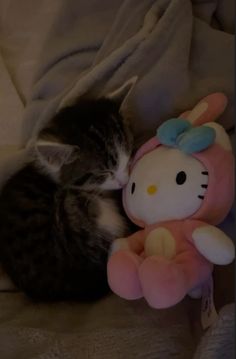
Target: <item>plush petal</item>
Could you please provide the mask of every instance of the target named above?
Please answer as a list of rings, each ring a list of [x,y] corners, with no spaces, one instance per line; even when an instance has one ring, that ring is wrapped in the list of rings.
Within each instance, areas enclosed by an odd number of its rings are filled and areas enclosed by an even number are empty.
[[[145,243],[145,252],[146,256],[157,255],[162,256],[168,259],[169,259],[173,258],[176,253],[176,244],[175,240],[170,231],[163,227],[158,227],[150,232],[147,237]]]
[[[142,288],[144,298],[145,298],[150,306],[157,309],[161,309],[170,307],[176,304],[184,298],[187,293],[189,289],[186,277],[180,266],[164,258],[156,256],[152,256],[145,259],[139,269],[140,281]]]
[[[129,300],[139,299],[143,296],[138,274],[138,270],[140,265],[142,261],[141,257],[131,252],[127,251],[118,251],[111,256],[108,261],[107,271],[108,277],[108,282],[111,289],[114,293],[123,298]]]

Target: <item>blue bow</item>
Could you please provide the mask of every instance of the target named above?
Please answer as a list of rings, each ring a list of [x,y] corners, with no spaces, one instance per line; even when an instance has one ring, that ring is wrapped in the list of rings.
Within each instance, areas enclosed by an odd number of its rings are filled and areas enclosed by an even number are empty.
[[[177,148],[185,153],[189,154],[199,152],[204,150],[214,143],[215,141],[216,134],[214,129],[210,127],[205,126],[193,127],[190,122],[184,119],[178,118],[179,119],[173,118],[165,122],[158,128],[157,133],[157,137],[161,144]]]

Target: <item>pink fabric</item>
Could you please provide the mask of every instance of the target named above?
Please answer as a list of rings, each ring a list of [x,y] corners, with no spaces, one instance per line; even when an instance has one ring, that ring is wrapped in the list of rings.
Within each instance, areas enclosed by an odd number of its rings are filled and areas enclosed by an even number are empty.
[[[192,155],[202,163],[209,173],[208,188],[200,209],[192,216],[183,220],[158,223],[149,227],[140,220],[131,216],[126,205],[126,187],[123,192],[123,203],[127,214],[132,221],[144,229],[135,233],[127,238],[128,250],[119,250],[111,255],[108,262],[108,281],[111,288],[118,295],[128,300],[144,297],[151,307],[158,308],[165,308],[174,305],[184,298],[190,291],[197,288],[207,281],[213,269],[213,265],[199,253],[192,240],[193,231],[197,228],[211,224],[218,224],[223,220],[232,206],[234,195],[234,159],[232,151],[223,149],[219,144],[215,143],[207,149]],[[175,252],[169,260],[164,255],[146,255],[145,248],[146,238],[151,231],[161,227],[168,231],[175,244]],[[217,93],[208,96],[200,102],[207,102],[208,106],[205,112],[193,121],[196,126],[215,120],[225,109],[228,100],[223,94]],[[139,149],[131,166],[131,172],[139,160],[147,153],[161,145],[155,136]],[[191,118],[192,112],[187,111],[179,117]]]
[[[192,232],[200,226],[205,226],[204,222],[189,220],[185,221],[173,221],[160,223],[157,225],[147,227],[143,231],[139,231],[127,238],[129,245],[129,250],[123,251],[119,251],[112,255],[108,263],[108,279],[111,289],[120,296],[126,299],[137,299],[143,297],[146,299],[149,305],[155,308],[165,308],[174,305],[184,298],[187,293],[193,289],[199,286],[208,279],[211,274],[213,266],[196,249],[192,242]],[[174,238],[176,245],[176,252],[174,258],[170,260],[164,258],[156,255],[145,257],[143,250],[145,238],[152,230],[160,227],[168,229]],[[138,244],[135,244],[136,239]]]
[[[193,124],[196,126],[199,126],[203,124],[208,122],[215,121],[224,111],[227,105],[228,101],[226,97],[223,93],[215,93],[207,96],[200,101],[197,105],[199,105],[204,102],[208,103],[208,109],[200,116],[196,119]],[[180,117],[188,119],[188,117],[191,113],[193,111],[187,111],[178,116]]]
[[[233,205],[234,195],[234,189],[235,185],[234,180],[234,157],[232,152],[224,150],[217,144],[215,144],[205,151],[193,155],[194,157],[201,161],[205,166],[209,173],[209,178],[208,189],[201,207],[192,218],[203,220],[211,224],[217,225],[223,221]]]
[[[156,148],[160,143],[157,138],[156,136],[154,137],[153,137],[144,144],[141,147],[137,152],[131,164],[131,170],[132,170],[138,160],[142,157],[147,153]]]
[[[202,207],[196,213],[193,218],[207,221],[208,223],[216,225],[223,221],[233,204],[234,194],[234,157],[232,151],[227,151],[221,148],[218,144],[215,144],[203,152],[193,154],[193,156],[203,163],[209,172],[210,183],[209,184],[207,194]],[[208,102],[208,108],[203,114],[194,121],[194,125],[201,125],[208,122],[215,121],[222,113],[224,111],[227,104],[227,99],[223,93],[214,93],[201,100],[198,105],[204,102]],[[153,137],[143,145],[140,148],[137,152],[131,165],[131,172],[138,160],[139,160],[147,153],[161,145],[157,138],[158,137]],[[138,219],[132,217],[128,210],[125,202],[126,188],[123,189],[123,204],[127,214],[134,223],[142,228],[145,228],[145,223]],[[189,119],[188,118],[192,111],[186,111],[178,117]],[[220,196],[215,195],[220,191]],[[228,175],[224,176],[226,172]]]

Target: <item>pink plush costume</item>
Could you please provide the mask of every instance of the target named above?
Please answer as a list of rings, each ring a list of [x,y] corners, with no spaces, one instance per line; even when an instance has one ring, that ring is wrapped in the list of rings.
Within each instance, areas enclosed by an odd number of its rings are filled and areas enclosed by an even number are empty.
[[[214,129],[215,133],[214,143],[203,150],[189,154],[182,153],[178,148],[169,147],[161,143],[156,136],[143,145],[137,153],[131,167],[130,179],[123,192],[123,203],[127,214],[132,221],[144,229],[137,232],[129,237],[116,240],[113,245],[111,255],[108,262],[108,279],[111,289],[120,296],[126,299],[136,299],[144,297],[153,308],[165,308],[173,305],[183,299],[186,294],[196,297],[201,297],[201,286],[211,275],[213,268],[213,264],[229,264],[234,258],[234,246],[231,240],[215,226],[223,220],[232,206],[234,195],[234,159],[229,139],[223,128],[219,125],[210,121],[214,120],[224,111],[227,101],[224,95],[219,93],[211,95],[203,99],[192,111],[186,112],[179,117],[187,119],[195,126],[203,125]],[[176,183],[173,179],[177,172]]]

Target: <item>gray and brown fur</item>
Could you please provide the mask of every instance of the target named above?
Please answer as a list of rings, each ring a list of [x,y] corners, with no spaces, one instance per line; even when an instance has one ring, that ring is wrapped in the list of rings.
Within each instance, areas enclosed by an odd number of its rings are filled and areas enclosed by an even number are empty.
[[[84,99],[73,105],[60,111],[40,133],[34,148],[34,159],[6,182],[0,194],[0,260],[4,269],[17,287],[35,300],[60,300],[95,299],[105,294],[108,290],[106,267],[108,252],[111,243],[115,238],[124,236],[127,232],[126,220],[119,203],[120,191],[113,191],[121,186],[125,180],[128,162],[132,149],[131,135],[125,122],[119,112],[119,106],[114,102],[105,98],[97,100]]]

